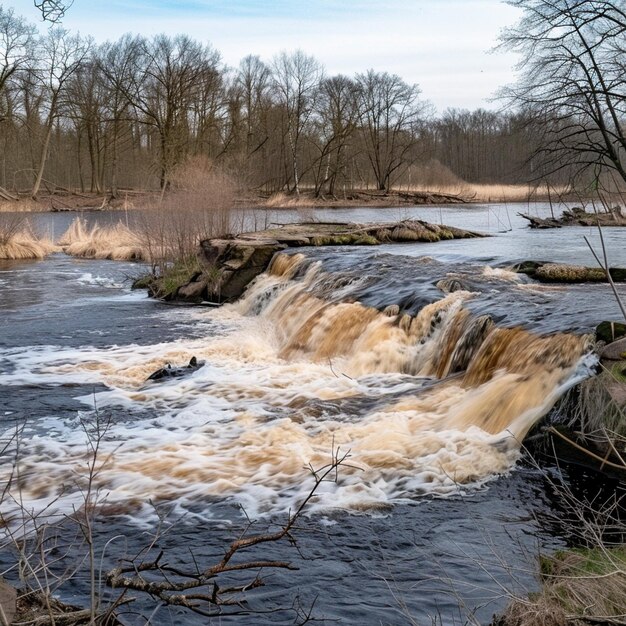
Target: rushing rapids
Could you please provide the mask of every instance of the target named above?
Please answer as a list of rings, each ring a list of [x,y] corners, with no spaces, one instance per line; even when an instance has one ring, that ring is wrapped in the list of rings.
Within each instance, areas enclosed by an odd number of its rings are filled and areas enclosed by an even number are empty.
[[[312,484],[305,468],[327,464],[333,449],[350,450],[350,463],[341,470],[337,483],[324,483],[314,506],[373,511],[423,494],[445,495],[457,492],[462,485],[478,485],[514,466],[524,435],[567,388],[588,374],[592,360],[586,336],[563,333],[540,336],[522,328],[499,327],[487,314],[476,314],[469,306],[478,294],[455,283],[450,293],[432,288],[424,304],[410,309],[387,301],[387,307],[368,306],[359,297],[369,277],[357,271],[326,271],[322,262],[301,254],[277,254],[267,272],[256,279],[239,302],[210,312],[196,309],[191,315],[197,320],[211,319],[216,336],[102,348],[39,348],[27,354],[9,351],[4,359],[11,364],[0,377],[0,385],[64,385],[105,384],[107,389],[82,398],[97,409],[97,418],[104,423],[96,482],[105,511],[138,514],[150,502],[170,501],[202,515],[211,515],[207,503],[226,498],[241,502],[252,515],[287,509],[300,500]],[[87,451],[84,421],[97,419],[93,411],[84,411],[68,422],[45,418],[35,427],[28,424],[20,434],[16,488],[29,509],[67,512],[80,505]],[[167,364],[187,363],[193,355],[207,363],[184,378],[153,382],[147,376]],[[485,269],[483,279],[506,289],[519,287],[507,271]],[[9,480],[10,465],[3,465],[1,480]],[[15,440],[8,448],[17,451]]]

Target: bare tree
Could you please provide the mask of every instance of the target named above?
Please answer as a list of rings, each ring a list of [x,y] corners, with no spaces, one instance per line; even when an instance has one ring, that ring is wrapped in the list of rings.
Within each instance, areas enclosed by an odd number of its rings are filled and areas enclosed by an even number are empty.
[[[15,15],[13,9],[5,9],[0,5],[0,95],[3,92],[12,76],[32,62],[33,52],[32,48],[34,41],[34,28],[26,23],[24,19]]]
[[[104,44],[95,54],[95,61],[102,76],[107,95],[104,100],[106,121],[110,128],[109,138],[111,155],[111,167],[110,192],[112,197],[117,197],[120,142],[120,138],[124,131],[124,122],[130,121],[131,111],[131,103],[128,97],[128,86],[133,84],[136,80],[134,73],[138,66],[139,40],[131,35],[126,34],[116,42]]]
[[[36,198],[40,188],[48,155],[52,133],[55,121],[59,114],[59,106],[71,77],[79,68],[89,53],[92,42],[77,35],[73,35],[63,28],[55,27],[39,40],[39,66],[34,73],[35,80],[41,84],[45,91],[47,98],[47,112],[44,124],[44,135],[39,162],[31,195]]]
[[[317,127],[313,142],[319,152],[315,174],[315,195],[319,196],[327,184],[329,193],[334,196],[336,183],[339,177],[345,174],[349,144],[354,135],[357,126],[358,112],[357,86],[354,81],[343,74],[321,81],[317,114]]]
[[[40,10],[43,20],[55,23],[59,22],[64,16],[66,12],[73,4],[73,0],[34,0],[35,7]]]
[[[425,106],[418,101],[420,91],[417,85],[408,85],[399,76],[386,73],[379,73],[372,70],[356,76],[359,92],[359,115],[365,150],[379,190],[390,190],[392,177],[397,170],[409,162],[407,158],[417,143],[416,129],[417,123],[425,111]]]
[[[514,107],[522,106],[533,112],[542,130],[541,145],[538,152],[547,172],[559,171],[575,162],[578,174],[591,170],[596,173],[608,167],[626,181],[624,118],[626,111],[626,86],[623,79],[626,66],[626,3],[622,0],[509,0],[509,4],[523,11],[523,17],[515,27],[505,30],[501,38],[501,47],[520,53],[522,57],[519,67],[521,75],[517,83],[505,89],[503,94]]]
[[[249,55],[241,61],[236,79],[242,98],[243,119],[245,124],[246,134],[246,152],[249,157],[256,152],[267,139],[267,135],[259,132],[264,125],[263,120],[264,113],[267,109],[270,93],[272,75],[270,68],[257,56]]]
[[[140,37],[135,38],[132,44],[135,52],[133,59],[135,65],[128,77],[130,81],[126,84],[118,83],[130,102],[142,116],[142,121],[156,131],[159,144],[159,177],[162,190],[167,186],[169,173],[184,157],[188,149],[188,141],[190,133],[189,116],[193,104],[206,80],[207,71],[214,72],[218,70],[220,58],[218,53],[184,35],[171,38],[164,35],[158,35],[150,41]]]
[[[302,136],[314,110],[315,103],[318,92],[318,86],[323,74],[323,69],[321,65],[314,57],[304,54],[300,49],[290,54],[283,52],[276,57],[273,64],[275,93],[278,101],[285,109],[285,122],[284,135],[287,139],[296,194],[300,195],[300,181],[299,154]],[[285,181],[287,185],[291,177],[286,174]]]
[[[97,59],[92,57],[80,66],[71,78],[68,87],[67,111],[75,126],[78,140],[77,156],[82,189],[84,185],[83,181],[81,163],[81,151],[82,137],[86,135],[90,167],[90,191],[94,193],[102,193],[106,143],[107,101],[110,95]]]

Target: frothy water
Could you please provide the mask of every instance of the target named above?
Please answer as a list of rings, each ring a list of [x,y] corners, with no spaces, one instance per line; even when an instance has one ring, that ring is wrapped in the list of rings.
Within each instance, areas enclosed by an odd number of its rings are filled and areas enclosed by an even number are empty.
[[[463,623],[458,604],[476,609],[477,620],[485,624],[504,604],[501,587],[524,593],[533,589],[535,542],[545,550],[561,545],[558,532],[540,519],[555,506],[539,472],[519,462],[519,439],[569,385],[587,374],[592,365],[583,336],[600,320],[620,314],[605,285],[565,286],[536,284],[506,269],[515,260],[549,255],[554,260],[591,263],[580,230],[564,229],[550,233],[510,232],[485,240],[353,249],[318,249],[277,257],[271,271],[261,276],[240,303],[217,310],[170,307],[122,287],[142,270],[133,264],[82,260],[56,255],[42,262],[0,262],[0,310],[6,332],[0,333],[0,416],[3,426],[2,480],[10,474],[16,450],[12,436],[20,431],[19,465],[11,493],[32,509],[57,519],[83,504],[80,493],[89,460],[86,430],[93,432],[96,405],[103,433],[97,482],[101,507],[95,531],[104,570],[145,547],[144,530],[153,531],[153,505],[171,514],[162,544],[172,565],[188,563],[188,548],[200,561],[210,563],[246,522],[237,506],[241,502],[250,516],[277,523],[311,485],[306,463],[326,464],[334,446],[352,453],[336,484],[328,482],[296,537],[305,562],[288,545],[274,545],[272,554],[301,566],[300,571],[276,572],[265,590],[249,595],[251,606],[271,612],[249,618],[260,624],[291,621],[280,609],[297,593],[323,623],[382,624],[430,623],[436,614],[444,624]],[[142,625],[151,614],[153,624],[206,624],[205,618],[177,614],[137,600],[123,622]],[[443,208],[444,222],[494,232],[491,208]],[[193,355],[206,364],[183,377],[147,382],[148,375],[165,364],[185,365]],[[354,210],[321,216],[329,219],[388,220],[389,211]],[[88,582],[77,575],[64,590],[66,601],[88,603]],[[46,216],[60,235],[74,216],[61,213]],[[5,498],[0,509],[18,523],[15,503]],[[611,246],[611,263],[624,266],[623,248]],[[0,549],[0,567],[13,567],[15,562]],[[433,221],[433,209],[419,209],[415,215]],[[93,219],[116,222],[120,217],[102,212]],[[516,223],[513,206],[499,212]],[[623,234],[607,228],[608,241]],[[282,212],[278,222],[293,218]]]
[[[424,495],[449,496],[468,486],[474,488],[514,467],[525,434],[567,388],[588,375],[593,362],[585,335],[564,333],[541,336],[522,328],[500,328],[488,314],[477,315],[468,307],[481,293],[461,289],[448,294],[433,289],[439,296],[413,312],[395,305],[379,309],[357,299],[371,279],[356,272],[327,271],[322,261],[303,255],[280,254],[238,303],[215,310],[186,310],[186,324],[210,329],[209,333],[151,343],[89,347],[42,346],[4,350],[0,388],[31,386],[95,386],[94,392],[79,398],[84,408],[69,419],[49,415],[24,427],[18,444],[7,435],[5,457],[17,455],[17,465],[3,464],[0,481],[8,481],[13,471],[23,507],[49,514],[69,514],[81,504],[88,445],[96,420],[101,424],[96,483],[104,507],[149,523],[150,503],[171,502],[179,509],[210,519],[212,503],[225,500],[240,503],[252,517],[292,510],[311,488],[313,480],[306,468],[325,465],[335,450],[350,451],[349,464],[342,468],[336,482],[323,483],[311,512],[338,509],[373,513]],[[167,364],[183,365],[194,355],[204,365],[182,377],[148,382],[148,375]],[[505,291],[517,288],[517,280],[506,271],[483,267],[477,276]],[[84,272],[77,281],[106,290],[116,285],[107,279]]]

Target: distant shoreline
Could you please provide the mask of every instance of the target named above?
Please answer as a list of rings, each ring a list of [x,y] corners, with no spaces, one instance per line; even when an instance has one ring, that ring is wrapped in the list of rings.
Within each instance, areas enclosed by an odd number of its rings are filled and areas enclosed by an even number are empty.
[[[544,187],[533,188],[526,185],[468,185],[458,187],[441,186],[393,190],[388,192],[364,189],[347,191],[334,196],[316,196],[310,191],[303,191],[300,195],[282,192],[267,194],[251,192],[238,194],[234,200],[234,207],[256,209],[278,210],[305,209],[337,209],[367,207],[378,208],[392,208],[414,206],[470,205],[491,203],[552,202],[556,204],[563,202],[581,202],[584,198],[572,191],[565,189],[548,190]],[[41,194],[35,202],[24,192],[17,201],[0,200],[0,212],[63,212],[93,210],[112,210],[149,209],[159,205],[162,192],[141,190],[120,190],[116,198],[112,198],[108,193],[92,193],[63,191]]]

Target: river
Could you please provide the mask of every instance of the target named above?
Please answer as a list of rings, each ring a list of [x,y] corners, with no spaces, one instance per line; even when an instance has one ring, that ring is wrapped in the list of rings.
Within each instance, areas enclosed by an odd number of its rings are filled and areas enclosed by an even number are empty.
[[[568,387],[588,375],[593,365],[582,337],[603,319],[619,319],[619,310],[607,285],[540,286],[505,269],[515,261],[534,259],[594,265],[584,235],[598,247],[598,232],[584,227],[532,232],[516,212],[546,215],[550,208],[542,205],[475,205],[462,207],[263,212],[242,210],[239,223],[250,226],[315,218],[319,220],[386,221],[414,217],[487,232],[492,238],[433,243],[290,251],[253,285],[241,302],[218,309],[167,305],[130,290],[130,282],[145,269],[139,264],[75,259],[57,253],[42,261],[0,262],[0,408],[5,446],[0,472],[8,480],[13,458],[19,456],[19,498],[2,500],[3,514],[14,521],[22,508],[56,524],[59,542],[77,562],[83,548],[70,521],[83,502],[80,477],[88,458],[87,432],[96,421],[107,425],[99,452],[102,463],[95,484],[103,507],[93,530],[102,571],[145,547],[158,524],[166,531],[158,542],[171,564],[210,563],[252,518],[260,529],[281,523],[313,486],[305,465],[323,466],[337,447],[352,454],[335,482],[323,484],[296,532],[297,549],[286,541],[264,548],[263,557],[290,561],[300,569],[267,571],[267,586],[249,591],[244,617],[219,616],[208,624],[294,624],[294,603],[325,624],[463,624],[469,613],[482,625],[507,604],[507,594],[534,590],[537,549],[552,550],[567,541],[550,519],[555,502],[545,473],[521,455],[518,441]],[[500,330],[498,368],[486,375],[484,362],[469,361],[468,375],[460,379],[453,366],[462,334],[488,315]],[[141,598],[121,611],[123,624],[207,624],[206,618]],[[186,377],[147,383],[148,375],[166,362],[183,366],[194,355],[205,364]],[[84,605],[88,598],[88,575],[83,568],[61,587],[62,599]],[[76,215],[61,213],[33,215],[34,227],[58,238]],[[626,266],[623,230],[606,228],[605,235],[612,266]],[[134,221],[135,213],[85,213],[90,221]],[[440,281],[459,281],[464,289],[445,294]],[[11,568],[13,554],[6,548],[0,554],[0,568]],[[376,313],[395,303],[407,317]]]

